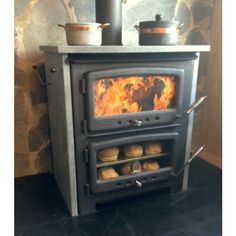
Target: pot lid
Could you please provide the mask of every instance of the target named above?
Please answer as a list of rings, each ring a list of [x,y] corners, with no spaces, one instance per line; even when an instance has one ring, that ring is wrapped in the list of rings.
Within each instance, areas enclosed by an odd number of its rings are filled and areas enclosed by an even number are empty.
[[[139,23],[140,28],[155,27],[177,27],[179,23],[178,21],[172,21],[162,20],[162,16],[159,14],[156,15],[156,20],[154,21],[144,21]]]

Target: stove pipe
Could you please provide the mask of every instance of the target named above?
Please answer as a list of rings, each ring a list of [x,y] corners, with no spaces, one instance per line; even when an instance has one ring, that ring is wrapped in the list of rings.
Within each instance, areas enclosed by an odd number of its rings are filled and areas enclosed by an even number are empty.
[[[102,45],[122,45],[122,2],[125,2],[125,0],[96,0],[96,22],[99,23],[110,23],[110,26],[105,29],[103,29],[102,34]]]

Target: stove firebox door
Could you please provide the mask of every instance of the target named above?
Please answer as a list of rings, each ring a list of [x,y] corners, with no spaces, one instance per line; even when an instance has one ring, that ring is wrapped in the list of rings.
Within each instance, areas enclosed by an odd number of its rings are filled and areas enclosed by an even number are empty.
[[[84,76],[86,80],[86,100],[88,127],[89,131],[97,131],[113,129],[138,127],[141,126],[153,125],[171,122],[175,119],[176,115],[180,114],[183,94],[184,70],[178,68],[144,67],[139,67],[137,68],[121,68],[108,70],[92,71],[85,74]]]
[[[91,192],[95,193],[133,187],[139,188],[148,184],[154,183],[169,179],[172,173],[175,169],[176,158],[179,156],[179,134],[176,132],[170,133],[154,134],[130,136],[121,138],[113,139],[105,141],[93,142],[89,144],[89,180],[91,187]]]

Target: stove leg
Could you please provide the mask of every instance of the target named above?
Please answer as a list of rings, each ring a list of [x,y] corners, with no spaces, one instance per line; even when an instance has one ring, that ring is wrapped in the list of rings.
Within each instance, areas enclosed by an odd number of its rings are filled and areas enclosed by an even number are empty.
[[[94,202],[90,202],[88,203],[84,203],[80,205],[79,210],[79,216],[85,216],[90,214],[98,212],[96,210],[96,203]]]

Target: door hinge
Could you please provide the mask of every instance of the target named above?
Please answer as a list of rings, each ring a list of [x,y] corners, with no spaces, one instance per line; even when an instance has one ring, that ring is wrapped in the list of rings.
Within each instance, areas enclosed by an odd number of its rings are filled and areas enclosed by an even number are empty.
[[[87,120],[83,120],[81,121],[82,129],[83,133],[87,136]]]
[[[89,160],[88,155],[88,149],[84,149],[83,152],[83,158],[84,162],[88,163]]]
[[[80,91],[84,96],[86,93],[86,85],[85,80],[83,77],[80,81],[79,85],[80,87]]]
[[[89,184],[85,184],[84,186],[86,195],[90,195],[90,185]]]

